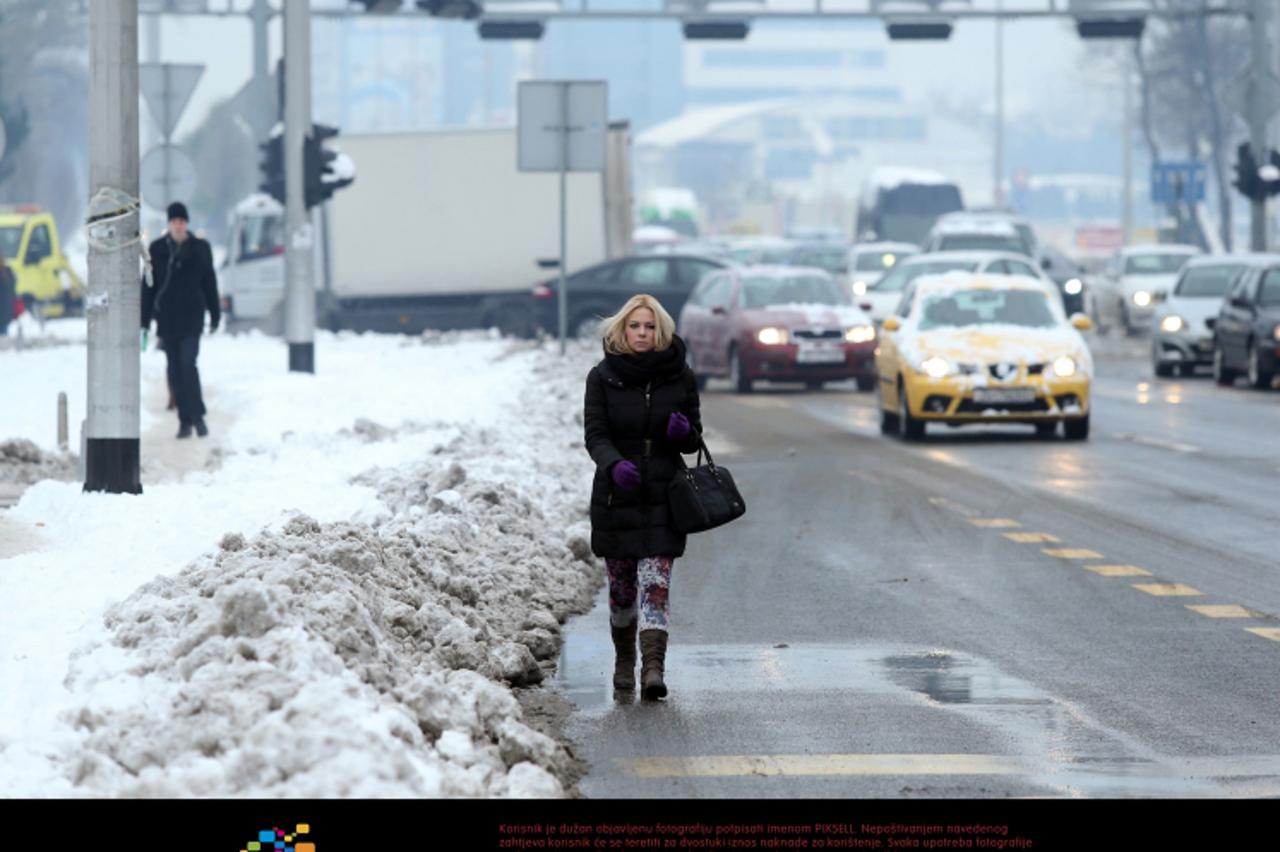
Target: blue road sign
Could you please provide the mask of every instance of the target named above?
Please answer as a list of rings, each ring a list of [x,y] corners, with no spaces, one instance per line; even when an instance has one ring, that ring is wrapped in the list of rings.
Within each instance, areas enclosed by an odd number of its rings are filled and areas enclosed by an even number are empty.
[[[1181,202],[1195,203],[1204,200],[1205,194],[1206,171],[1204,163],[1192,162],[1153,163],[1150,184],[1152,202],[1162,204]]]

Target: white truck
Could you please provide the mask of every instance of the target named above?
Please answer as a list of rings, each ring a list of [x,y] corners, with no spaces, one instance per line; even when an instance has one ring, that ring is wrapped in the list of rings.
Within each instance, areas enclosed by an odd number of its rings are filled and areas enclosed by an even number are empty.
[[[559,175],[518,172],[515,128],[342,136],[341,149],[356,164],[356,180],[313,214],[317,301],[317,326],[333,329],[417,332],[427,328],[447,329],[497,326],[507,333],[524,334],[531,329],[532,287],[557,269],[559,249]],[[284,243],[283,210],[274,199],[258,193],[244,200],[233,213],[228,250],[218,281],[231,327],[257,326],[278,334],[283,326]],[[624,122],[609,129],[607,168],[605,173],[572,173],[567,180],[569,272],[631,252],[632,204],[630,193],[629,129]]]

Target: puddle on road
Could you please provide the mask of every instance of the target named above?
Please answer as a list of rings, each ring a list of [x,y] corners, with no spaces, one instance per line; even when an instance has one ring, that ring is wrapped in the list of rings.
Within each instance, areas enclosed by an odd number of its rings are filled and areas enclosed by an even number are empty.
[[[611,686],[613,648],[600,618],[590,630],[591,618],[576,619],[566,634],[556,684],[578,708],[577,716],[588,729],[626,730],[637,714],[670,713],[669,724],[684,725],[690,717],[724,712],[740,702],[768,702],[771,693],[846,693],[851,704],[860,702],[925,704],[940,713],[959,713],[1000,742],[1000,753],[1015,758],[1023,770],[1018,776],[1044,790],[1044,795],[1072,797],[1186,797],[1240,795],[1231,785],[1246,780],[1280,782],[1280,758],[1261,758],[1246,766],[1230,758],[1208,762],[1162,757],[1134,738],[1090,718],[1083,710],[999,669],[988,660],[946,649],[801,644],[784,647],[736,645],[683,645],[674,640],[668,652],[667,679],[677,700],[662,705],[639,702],[634,693],[616,693]]]

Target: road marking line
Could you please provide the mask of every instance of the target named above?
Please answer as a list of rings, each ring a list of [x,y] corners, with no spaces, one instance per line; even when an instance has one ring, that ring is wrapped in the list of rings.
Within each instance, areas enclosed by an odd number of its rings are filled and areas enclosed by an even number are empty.
[[[739,396],[735,401],[752,407],[763,408],[781,408],[788,407],[788,403],[782,399],[760,396]]]
[[[996,518],[990,519],[970,519],[972,524],[979,527],[986,528],[1012,528],[1021,527],[1020,523],[1011,519]]]
[[[924,455],[938,462],[946,464],[953,467],[964,468],[970,467],[969,463],[947,451],[938,449],[932,449],[925,451]]]
[[[1212,618],[1258,618],[1262,615],[1238,605],[1185,605],[1188,609]]]
[[[1103,558],[1101,554],[1091,550],[1085,549],[1061,548],[1054,549],[1050,548],[1041,551],[1047,555],[1064,559],[1096,559]]]
[[[802,755],[768,755],[632,758],[615,758],[616,762],[626,774],[641,778],[686,777],[879,775],[991,775],[1020,774],[1024,772],[1018,760],[1009,756],[972,754],[846,754]]]
[[[1113,433],[1115,438],[1156,448],[1165,449],[1186,454],[1201,454],[1202,449],[1193,445],[1128,433]]]
[[[1102,576],[1112,577],[1127,576],[1152,576],[1151,572],[1135,566],[1127,565],[1090,565],[1084,567],[1088,570],[1096,573]]]
[[[969,518],[973,518],[980,513],[978,511],[969,507],[946,498],[934,496],[928,498],[929,502],[934,505],[960,514]]]
[[[1200,596],[1200,592],[1189,586],[1175,583],[1155,583],[1151,584],[1134,584],[1134,588],[1155,596]]]
[[[1060,539],[1050,534],[1034,532],[1013,532],[1002,534],[1012,541],[1020,543],[1055,543],[1060,542]]]
[[[1246,628],[1247,631],[1267,639],[1280,642],[1280,628]]]

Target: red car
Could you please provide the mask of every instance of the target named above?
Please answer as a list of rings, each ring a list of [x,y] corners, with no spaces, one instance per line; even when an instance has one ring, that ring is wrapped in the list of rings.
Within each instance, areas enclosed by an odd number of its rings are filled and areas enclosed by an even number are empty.
[[[849,296],[826,271],[794,267],[735,267],[710,273],[702,278],[679,315],[678,328],[687,345],[690,364],[702,387],[709,376],[728,377],[738,392],[751,392],[754,379],[804,382],[813,389],[828,381],[856,379],[860,391],[873,390],[876,379],[874,356],[877,334],[869,316],[852,303]]]

